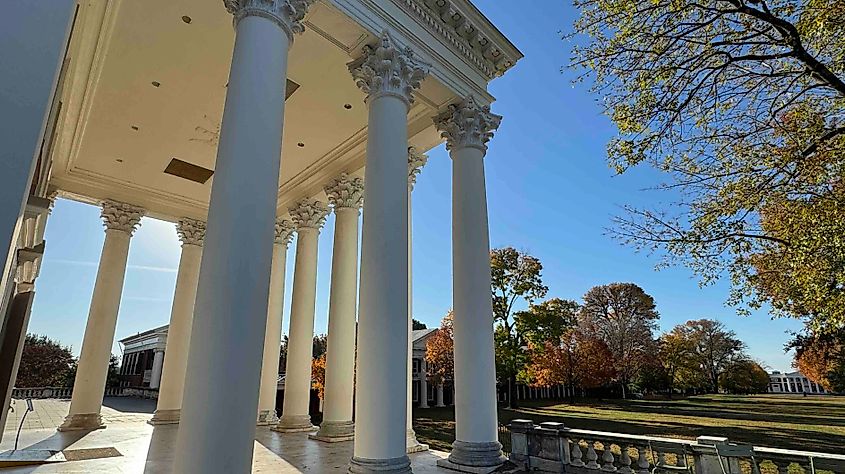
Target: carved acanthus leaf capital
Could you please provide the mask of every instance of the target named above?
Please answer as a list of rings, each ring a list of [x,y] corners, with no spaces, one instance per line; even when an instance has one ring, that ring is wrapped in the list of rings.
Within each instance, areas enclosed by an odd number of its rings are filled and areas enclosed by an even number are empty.
[[[413,91],[420,87],[421,82],[429,72],[430,65],[417,59],[410,47],[399,47],[387,31],[383,31],[379,40],[374,46],[365,46],[363,56],[349,64],[349,69],[358,86],[367,96],[367,101],[383,95],[392,95],[405,101],[409,106],[414,102]]]
[[[107,230],[117,230],[125,232],[131,236],[135,229],[136,229],[145,213],[144,209],[122,202],[110,200],[105,200],[102,204],[102,209],[101,216]]]
[[[502,117],[498,115],[491,113],[488,105],[482,106],[478,105],[473,96],[468,96],[459,104],[450,105],[447,110],[433,119],[435,124],[446,142],[448,150],[464,147],[474,147],[486,152],[487,148],[487,143],[492,137],[494,132],[500,125]]]
[[[206,229],[206,223],[202,221],[186,218],[182,218],[177,223],[176,230],[179,238],[183,245],[203,246]]]
[[[267,18],[277,23],[285,32],[292,42],[294,35],[303,33],[305,29],[303,20],[309,8],[316,0],[222,0],[228,12],[233,14],[236,22],[245,17],[252,15]]]
[[[303,199],[289,209],[291,219],[298,231],[306,228],[317,229],[321,229],[329,212],[327,205],[319,200],[311,199]]]
[[[291,220],[280,218],[278,218],[275,223],[275,235],[274,242],[277,244],[283,244],[286,248],[291,242],[296,228],[294,224]]]
[[[411,146],[408,149],[408,183],[411,189],[414,187],[417,177],[427,162],[428,156],[417,151],[415,147]]]
[[[350,208],[358,210],[361,208],[363,201],[363,194],[364,184],[363,179],[356,177],[351,177],[346,173],[342,173],[339,177],[334,179],[325,186],[324,190],[328,198],[330,204],[337,210],[343,208]]]

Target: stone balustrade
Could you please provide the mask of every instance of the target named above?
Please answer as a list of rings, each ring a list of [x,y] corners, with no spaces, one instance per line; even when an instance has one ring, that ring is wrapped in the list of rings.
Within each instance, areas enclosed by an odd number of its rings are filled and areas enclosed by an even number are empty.
[[[730,448],[735,452],[746,449],[724,438],[703,436],[694,441],[566,428],[562,423],[547,422],[536,425],[530,420],[513,420],[509,426],[511,433],[511,447],[510,460],[523,471],[568,473],[617,472],[625,474],[641,474],[673,472],[686,472],[698,474],[721,474],[725,470],[730,474],[751,473],[752,456],[762,474],[813,473],[845,473],[845,455],[747,446],[748,455],[727,457],[723,454]]]
[[[28,398],[35,399],[67,399],[71,397],[73,391],[73,387],[35,387],[31,388],[14,388],[12,391],[12,398],[17,399],[24,399]],[[158,397],[158,389],[125,387],[107,387],[104,392],[104,396],[111,397],[117,397],[124,396],[154,399]]]

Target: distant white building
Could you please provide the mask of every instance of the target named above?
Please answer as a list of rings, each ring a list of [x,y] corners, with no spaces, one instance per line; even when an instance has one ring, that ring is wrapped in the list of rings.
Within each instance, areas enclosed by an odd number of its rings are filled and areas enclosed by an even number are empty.
[[[818,384],[810,380],[799,371],[787,373],[782,373],[779,371],[774,371],[769,374],[770,380],[768,391],[771,393],[790,393],[823,394],[828,393]]]

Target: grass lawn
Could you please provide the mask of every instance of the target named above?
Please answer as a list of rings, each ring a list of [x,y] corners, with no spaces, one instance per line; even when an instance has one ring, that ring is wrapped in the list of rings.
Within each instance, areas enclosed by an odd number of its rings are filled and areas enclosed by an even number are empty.
[[[692,439],[702,435],[725,436],[731,440],[761,446],[841,454],[845,445],[845,397],[808,397],[777,395],[734,396],[722,395],[706,395],[674,400],[580,400],[574,405],[556,402],[524,402],[518,410],[499,409],[499,422],[505,424],[516,418],[530,419],[537,423],[545,421],[561,422],[572,428],[656,436]],[[414,414],[414,428],[420,442],[427,443],[434,449],[448,451],[454,436],[454,410],[450,408],[415,409]]]

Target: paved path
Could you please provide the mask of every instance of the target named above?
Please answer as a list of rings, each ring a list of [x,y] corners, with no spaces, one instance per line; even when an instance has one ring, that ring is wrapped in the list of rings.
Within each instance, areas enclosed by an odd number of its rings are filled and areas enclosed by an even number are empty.
[[[150,419],[155,408],[155,400],[140,399],[127,397],[106,397],[102,411],[103,419],[107,425],[129,422],[145,422]],[[27,414],[24,420],[23,430],[40,429],[56,429],[63,421],[69,410],[70,400],[44,399],[33,399],[34,411]],[[9,412],[4,430],[6,432],[16,432],[27,407],[25,400],[12,400],[12,406],[13,410]]]

